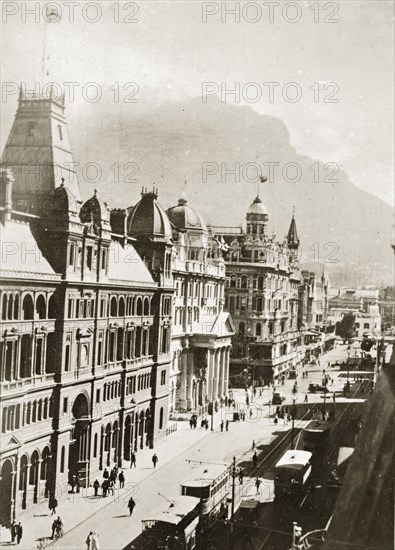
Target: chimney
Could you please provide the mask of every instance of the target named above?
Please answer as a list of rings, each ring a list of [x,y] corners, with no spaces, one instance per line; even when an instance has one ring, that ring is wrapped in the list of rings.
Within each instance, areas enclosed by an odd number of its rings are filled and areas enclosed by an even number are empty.
[[[10,168],[1,167],[1,191],[0,206],[3,210],[4,214],[4,221],[7,221],[11,219],[12,205],[12,188],[14,180],[13,174]]]

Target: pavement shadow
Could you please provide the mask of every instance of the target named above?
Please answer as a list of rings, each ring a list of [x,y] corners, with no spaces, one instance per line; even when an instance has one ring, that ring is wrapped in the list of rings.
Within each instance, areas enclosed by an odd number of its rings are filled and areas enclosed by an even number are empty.
[[[48,513],[44,514],[34,514],[33,518],[34,517],[50,517],[50,514]]]
[[[113,516],[113,519],[121,518],[130,517],[129,514],[125,514],[121,515]]]

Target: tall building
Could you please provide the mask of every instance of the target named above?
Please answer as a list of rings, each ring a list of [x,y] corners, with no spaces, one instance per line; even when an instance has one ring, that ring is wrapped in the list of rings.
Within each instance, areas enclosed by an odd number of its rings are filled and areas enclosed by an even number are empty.
[[[226,250],[225,260],[226,264],[227,285],[225,291],[225,306],[231,314],[236,326],[237,333],[233,341],[230,367],[231,377],[234,383],[253,383],[261,385],[278,380],[292,372],[296,372],[302,358],[297,345],[301,343],[298,325],[299,286],[301,279],[298,259],[299,241],[294,216],[291,222],[288,234],[282,241],[278,241],[275,235],[269,235],[267,230],[268,214],[258,195],[248,209],[246,217],[246,229],[225,227],[213,227],[213,232]]]
[[[18,512],[48,497],[57,484],[66,487],[71,475],[78,475],[82,486],[87,486],[104,467],[129,460],[131,451],[154,445],[166,432],[170,407],[193,409],[226,395],[230,339],[232,332],[231,320],[223,312],[224,268],[220,258],[208,258],[209,238],[205,227],[182,227],[173,212],[166,213],[157,200],[157,191],[143,191],[141,199],[134,207],[111,210],[96,194],[83,203],[67,135],[64,99],[21,94],[14,123],[2,157],[0,209],[2,234],[0,320],[1,391],[0,522],[6,526]],[[173,314],[178,319],[172,336]]]

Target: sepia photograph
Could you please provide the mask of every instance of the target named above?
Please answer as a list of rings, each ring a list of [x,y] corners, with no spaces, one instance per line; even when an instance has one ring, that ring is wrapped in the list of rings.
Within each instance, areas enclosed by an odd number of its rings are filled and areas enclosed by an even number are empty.
[[[224,0],[1,0],[0,277],[0,549],[61,550],[393,550],[395,546],[395,434],[394,1],[390,0]]]

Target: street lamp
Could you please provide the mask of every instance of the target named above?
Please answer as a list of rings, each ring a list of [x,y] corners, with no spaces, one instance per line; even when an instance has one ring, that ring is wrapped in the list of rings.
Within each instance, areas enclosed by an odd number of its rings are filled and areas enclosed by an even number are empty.
[[[231,519],[233,519],[235,506],[235,481],[237,473],[236,470],[236,459],[234,455],[233,460],[231,473],[232,477],[232,496],[231,515]]]
[[[292,433],[291,437],[292,439],[291,448],[293,451],[294,447],[294,426],[295,416],[296,408],[295,410],[296,401],[298,397],[298,394],[296,386],[295,385],[292,391],[293,408],[292,413]]]

